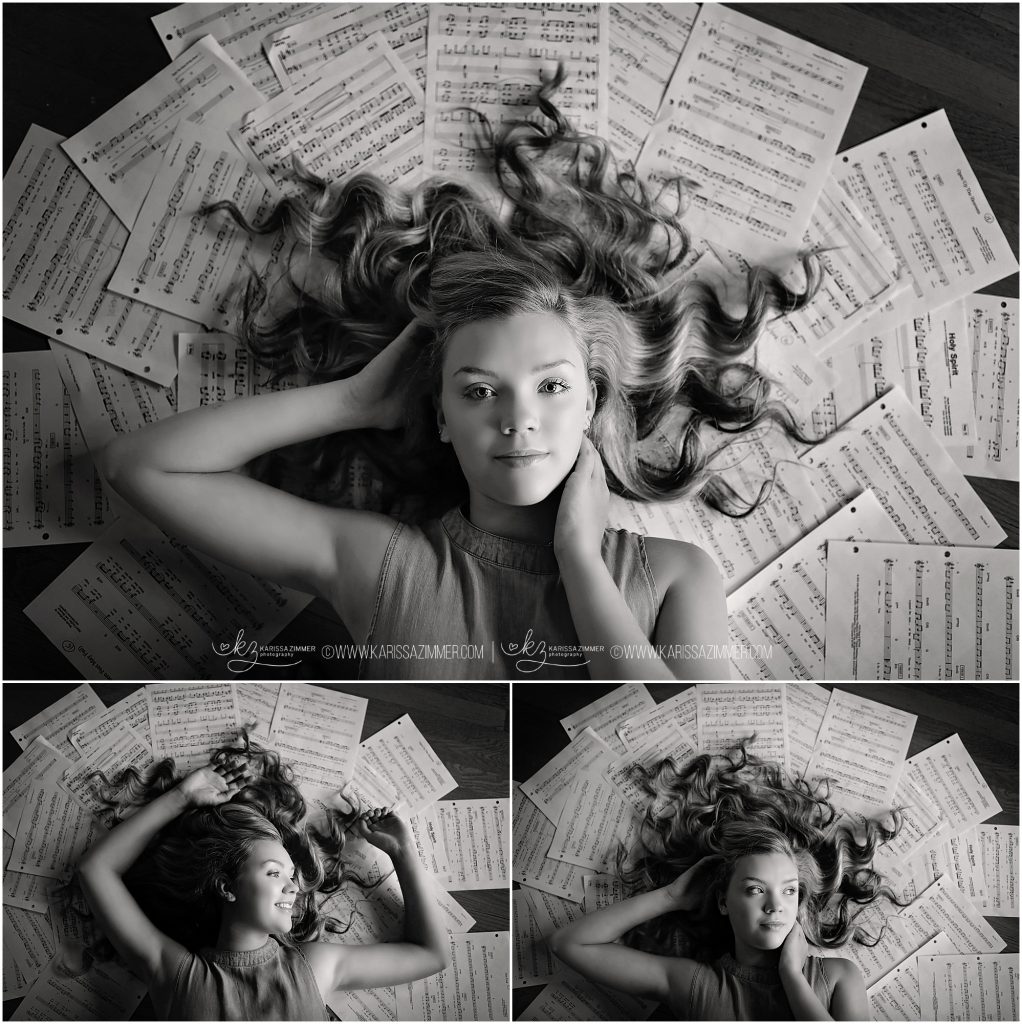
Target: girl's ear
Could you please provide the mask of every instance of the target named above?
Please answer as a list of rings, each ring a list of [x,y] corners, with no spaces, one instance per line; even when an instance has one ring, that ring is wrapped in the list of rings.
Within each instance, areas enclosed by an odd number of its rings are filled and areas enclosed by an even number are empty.
[[[440,402],[436,402],[437,426],[440,442],[449,443],[450,439],[448,434],[444,415],[439,403]]]
[[[586,411],[590,423],[597,408],[597,387],[595,381],[589,379],[588,394],[586,406]]]
[[[237,898],[229,891],[227,879],[222,875],[216,878],[214,885],[218,897],[223,900],[229,902],[234,902]]]

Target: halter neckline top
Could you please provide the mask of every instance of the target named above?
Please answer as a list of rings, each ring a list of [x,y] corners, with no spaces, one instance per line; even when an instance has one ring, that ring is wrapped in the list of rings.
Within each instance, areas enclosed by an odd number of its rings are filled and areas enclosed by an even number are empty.
[[[469,554],[507,568],[539,573],[560,573],[552,543],[539,544],[517,540],[488,532],[474,525],[465,515],[459,506],[444,514],[440,521],[452,542]]]

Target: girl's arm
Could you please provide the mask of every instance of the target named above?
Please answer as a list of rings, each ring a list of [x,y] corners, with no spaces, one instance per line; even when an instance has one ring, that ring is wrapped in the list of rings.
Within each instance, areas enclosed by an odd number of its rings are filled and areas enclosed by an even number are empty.
[[[438,906],[430,891],[428,879],[418,860],[411,831],[406,821],[389,812],[378,809],[361,816],[356,824],[359,835],[388,855],[393,863],[404,901],[404,935],[402,941],[355,946],[318,942],[304,943],[303,949],[317,979],[324,1000],[334,991],[397,985],[427,977],[445,969],[450,963],[448,935],[443,926]]]
[[[328,508],[293,496],[240,474],[239,469],[251,459],[270,450],[344,430],[363,428],[389,429],[400,424],[404,371],[414,352],[415,321],[359,374],[345,380],[235,400],[219,406],[191,410],[115,439],[96,456],[100,471],[114,489],[147,518],[185,542],[245,571],[331,599],[347,594],[338,611],[361,608],[376,581],[394,525],[387,517],[365,512]],[[343,576],[346,585],[338,591],[337,580]]]
[[[224,765],[204,767],[192,773],[177,786],[158,797],[130,818],[118,825],[86,853],[78,866],[78,877],[86,898],[108,938],[124,959],[150,982],[162,972],[169,970],[188,950],[157,928],[145,915],[123,882],[123,875],[139,856],[156,833],[190,807],[223,803],[242,788],[248,773],[244,765]]]
[[[781,982],[795,1020],[812,1021],[858,1021],[870,1019],[870,1008],[862,976],[853,962],[839,958],[827,958],[826,970],[836,975],[830,1006],[824,1006],[803,974],[803,968],[809,949],[801,924],[796,923],[782,945],[779,967]]]
[[[728,643],[727,619],[720,576],[711,559],[692,546],[666,542],[668,549],[653,545],[659,554],[656,580],[665,588],[653,638],[646,638],[600,555],[609,499],[602,461],[589,439],[584,437],[576,467],[565,483],[555,529],[554,549],[579,642],[586,649],[591,679],[669,680],[691,678],[731,678],[728,658],[700,658],[701,650]]]
[[[633,927],[673,911],[691,909],[694,902],[690,887],[693,878],[709,860],[705,857],[669,885],[614,904],[600,911],[583,915],[564,928],[553,933],[547,940],[549,948],[570,967],[592,980],[626,993],[683,1007],[694,962],[681,957],[657,955],[629,948],[616,941]]]

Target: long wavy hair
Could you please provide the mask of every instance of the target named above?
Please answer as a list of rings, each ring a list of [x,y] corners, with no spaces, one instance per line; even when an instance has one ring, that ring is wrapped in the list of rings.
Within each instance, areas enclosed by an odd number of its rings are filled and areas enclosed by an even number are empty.
[[[692,880],[700,899],[694,910],[669,914],[639,926],[626,939],[636,947],[711,961],[734,947],[728,918],[720,913],[720,903],[739,859],[753,853],[785,853],[798,867],[799,918],[808,941],[817,947],[836,948],[851,940],[870,946],[880,940],[857,924],[857,918],[870,907],[883,908],[883,900],[900,907],[905,905],[871,864],[878,846],[894,837],[902,825],[899,809],[890,811],[890,821],[867,820],[858,828],[850,827],[830,801],[827,782],[790,781],[781,767],[748,753],[745,738],[721,755],[699,755],[681,766],[669,757],[648,770],[638,765],[632,770],[650,798],[635,848],[618,856],[618,871],[630,895],[667,885],[703,858],[713,858]]]
[[[466,322],[538,311],[561,315],[587,353],[599,400],[590,436],[604,459],[612,491],[639,500],[676,499],[693,493],[730,516],[748,514],[766,494],[767,482],[755,499],[740,497],[712,468],[712,460],[728,444],[707,445],[704,426],[734,436],[771,423],[796,440],[812,443],[784,403],[770,396],[770,378],[748,357],[767,318],[802,308],[818,288],[823,270],[814,253],[802,254],[806,289],[793,292],[771,271],[757,267],[748,274],[745,310],[734,316],[706,283],[678,281],[691,247],[678,215],[631,172],[618,172],[606,140],[577,132],[550,99],[564,78],[563,66],[537,97],[545,122],[514,121],[496,131],[478,114],[482,146],[490,153],[505,209],[460,183],[432,178],[406,194],[363,172],[331,186],[294,163],[303,194],[283,199],[263,224],[250,225],[230,201],[213,204],[205,212],[226,211],[249,232],[285,235],[284,272],[271,283],[252,272],[241,301],[239,333],[260,366],[307,385],[355,375],[416,316],[423,324],[420,361],[411,374],[406,424],[401,432],[355,431],[323,437],[260,457],[248,468],[263,481],[329,504],[350,503],[356,478],[371,475],[374,486],[359,490],[364,505],[410,518],[438,513],[464,498],[466,485],[453,452],[437,438],[435,411],[444,346],[452,331]],[[640,458],[636,443],[677,418],[678,407],[686,411],[684,426],[673,430],[671,465]]]
[[[124,882],[148,918],[159,929],[193,951],[216,944],[222,905],[217,883],[231,883],[238,874],[256,842],[268,839],[281,842],[295,865],[300,892],[295,896],[291,932],[275,935],[285,945],[320,938],[326,931],[343,933],[352,925],[323,912],[323,903],[348,882],[368,891],[373,885],[344,866],[345,830],[357,817],[357,806],[348,814],[330,810],[314,827],[306,822],[306,803],[295,783],[294,771],[275,753],[251,741],[244,729],[237,743],[218,748],[210,760],[216,764],[237,756],[245,759],[254,779],[223,805],[190,808],[158,832],[124,875]],[[107,807],[103,817],[111,825],[176,785],[184,776],[176,771],[173,758],[165,759],[142,772],[131,766],[111,780],[96,772],[96,791]],[[84,963],[111,958],[114,949],[90,927],[86,927],[90,946]],[[83,903],[69,890],[65,899],[81,917]]]

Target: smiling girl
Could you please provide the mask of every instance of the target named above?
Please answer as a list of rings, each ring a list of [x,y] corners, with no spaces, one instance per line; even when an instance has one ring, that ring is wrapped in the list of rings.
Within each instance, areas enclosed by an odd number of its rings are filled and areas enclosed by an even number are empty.
[[[771,272],[750,274],[747,309],[733,318],[705,285],[680,286],[674,278],[689,246],[681,225],[628,176],[613,174],[604,141],[576,135],[548,99],[560,78],[539,95],[547,125],[509,125],[493,143],[509,214],[504,217],[462,185],[430,180],[406,197],[364,173],[335,188],[309,178],[310,198],[284,200],[261,231],[283,230],[292,244],[285,277],[273,285],[253,279],[246,292],[241,334],[263,364],[308,386],[187,412],[116,440],[97,458],[107,482],[139,511],[183,541],[250,572],[327,599],[355,640],[383,652],[361,663],[366,678],[508,678],[523,670],[544,678],[726,678],[728,629],[722,579],[711,557],[694,545],[606,529],[610,489],[640,501],[698,495],[728,512],[749,510],[707,467],[714,453],[700,437],[703,423],[737,434],[768,420],[801,438],[786,408],[767,399],[766,378],[740,356],[751,348],[770,309],[798,309],[816,285],[808,257],[806,295],[793,294]],[[670,466],[643,461],[638,444],[681,410],[685,417]],[[351,499],[347,481],[367,467],[382,489],[374,510],[330,507]],[[399,660],[396,647],[454,645],[482,656],[459,660]],[[541,655],[523,666],[520,656],[526,636]],[[631,649],[634,658],[610,657],[615,649]]]
[[[322,916],[316,897],[336,891],[345,880],[341,856],[345,839],[337,819],[329,818],[325,834],[305,825],[305,803],[276,755],[246,744],[245,751],[222,750],[212,763],[176,782],[171,762],[161,762],[148,783],[130,770],[115,795],[137,805],[154,791],[163,791],[110,831],[79,863],[78,878],[88,903],[114,949],[146,983],[161,1020],[329,1020],[325,1002],[336,991],[402,984],[437,973],[448,965],[448,943],[407,823],[381,808],[365,811],[352,821],[353,832],[390,857],[404,899],[404,936],[401,941],[359,946],[317,941],[326,928],[343,931],[343,925]]]
[[[863,977],[852,960],[810,955],[810,945],[836,949],[850,940],[876,941],[855,926],[858,914],[881,899],[899,902],[870,864],[877,845],[893,837],[896,830],[870,820],[861,842],[838,818],[823,789],[787,781],[779,768],[747,754],[742,743],[722,757],[699,756],[680,769],[670,758],[647,773],[639,770],[651,799],[631,865],[621,871],[628,890],[638,894],[581,918],[552,935],[548,945],[566,964],[595,981],[631,994],[667,1003],[678,1020],[868,1020],[870,1015]]]

